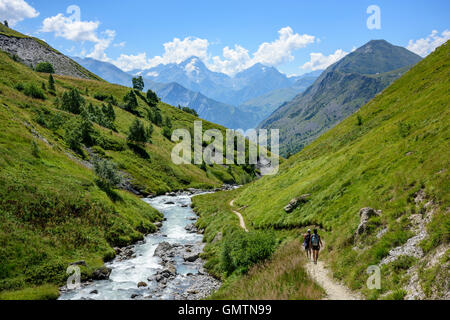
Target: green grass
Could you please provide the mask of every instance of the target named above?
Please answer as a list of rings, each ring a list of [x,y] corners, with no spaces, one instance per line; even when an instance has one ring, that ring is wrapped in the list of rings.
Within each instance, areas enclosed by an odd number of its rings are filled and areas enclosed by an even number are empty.
[[[225,226],[233,216],[225,217],[230,197],[236,197],[235,206],[245,208],[240,210],[246,221],[253,229],[266,230],[276,229],[281,234],[287,230],[315,225],[321,227],[326,244],[322,257],[328,260],[335,277],[343,281],[352,289],[360,290],[369,297],[374,294],[364,286],[367,279],[366,269],[369,265],[376,264],[393,248],[406,242],[413,234],[409,229],[408,216],[417,211],[413,199],[415,193],[422,189],[437,206],[433,220],[428,226],[429,237],[421,244],[428,253],[440,245],[449,243],[449,177],[448,172],[450,155],[449,132],[450,43],[439,48],[357,112],[326,133],[301,152],[283,163],[277,175],[265,177],[238,190],[231,196],[218,194],[207,196],[194,202],[211,230],[206,229],[209,242],[215,229],[230,228]],[[403,265],[382,268],[382,289],[377,295],[393,290],[393,298],[398,299],[404,296],[402,289],[405,279]],[[360,249],[356,250],[353,235],[360,221],[358,212],[362,207],[371,207],[382,211],[381,217],[372,221],[369,230],[357,243]],[[306,193],[311,194],[310,200],[287,215],[283,208],[292,199]],[[389,229],[380,240],[375,235],[385,226]],[[217,256],[210,254],[208,263],[213,265]],[[408,267],[418,262],[406,261]],[[358,115],[362,121],[358,126]],[[433,279],[439,276],[432,274]]]

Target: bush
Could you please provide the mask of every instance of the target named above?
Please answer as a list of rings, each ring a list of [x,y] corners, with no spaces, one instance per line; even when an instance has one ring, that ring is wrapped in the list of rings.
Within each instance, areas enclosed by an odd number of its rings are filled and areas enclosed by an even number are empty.
[[[150,127],[146,129],[145,128],[143,123],[137,119],[135,119],[130,127],[129,132],[129,134],[127,138],[128,141],[140,143],[145,143],[149,141],[151,137],[152,132],[152,128]]]
[[[221,256],[221,266],[223,271],[228,275],[236,271],[239,273],[247,273],[251,266],[270,257],[273,253],[275,249],[275,237],[269,232],[263,232],[259,231],[253,232],[249,232],[239,231],[225,238],[222,249]]]
[[[96,160],[94,163],[94,171],[100,180],[102,185],[108,188],[115,186],[121,183],[122,179],[121,175],[118,173],[117,166],[112,162],[108,160]]]
[[[55,72],[55,71],[52,65],[48,62],[43,62],[36,65],[35,71],[40,72],[46,73],[50,73],[51,74]]]
[[[93,97],[97,100],[102,101],[104,101],[109,98],[109,96],[104,94],[99,93],[95,93]]]
[[[171,140],[172,132],[172,131],[169,127],[165,126],[164,125],[162,133],[164,137],[165,137],[170,140]]]
[[[61,106],[62,109],[75,114],[80,114],[84,105],[84,100],[77,89],[72,89],[68,92],[64,92],[62,99]]]
[[[36,158],[39,158],[40,156],[40,151],[39,147],[35,141],[33,140],[31,143],[31,151],[32,155]]]
[[[30,97],[37,99],[45,100],[46,98],[46,97],[43,90],[35,85],[36,84],[33,83],[26,85],[23,90],[24,94]]]
[[[131,113],[136,113],[136,110],[138,106],[138,103],[137,98],[134,92],[132,91],[130,91],[124,96],[123,101],[125,103],[123,108],[127,111]]]

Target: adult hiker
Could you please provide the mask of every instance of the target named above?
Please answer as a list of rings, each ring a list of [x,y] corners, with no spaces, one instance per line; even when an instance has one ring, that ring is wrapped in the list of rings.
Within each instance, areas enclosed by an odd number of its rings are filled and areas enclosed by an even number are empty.
[[[311,231],[312,230],[308,229],[306,234],[304,236],[304,240],[303,247],[304,245],[306,255],[308,259],[311,259]]]
[[[323,246],[320,235],[318,233],[317,229],[314,229],[313,234],[311,237],[310,244],[312,249],[313,255],[314,264],[317,264],[320,248]]]

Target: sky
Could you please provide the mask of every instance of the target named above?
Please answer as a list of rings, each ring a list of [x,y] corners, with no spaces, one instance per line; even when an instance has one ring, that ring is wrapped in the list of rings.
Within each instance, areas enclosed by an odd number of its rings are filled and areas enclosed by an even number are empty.
[[[150,68],[160,64],[179,63],[192,56],[197,56],[213,71],[222,72],[232,76],[256,63],[274,66],[287,75],[298,75],[325,68],[372,39],[385,39],[393,44],[405,47],[424,57],[450,38],[450,1],[446,0],[344,0],[317,0],[313,1],[293,0],[238,0],[221,1],[217,0],[166,0],[162,1],[146,0],[130,0],[126,1],[110,0],[0,0],[0,20],[8,20],[10,26],[23,33],[42,39],[66,55],[92,58],[112,63],[125,71]]]

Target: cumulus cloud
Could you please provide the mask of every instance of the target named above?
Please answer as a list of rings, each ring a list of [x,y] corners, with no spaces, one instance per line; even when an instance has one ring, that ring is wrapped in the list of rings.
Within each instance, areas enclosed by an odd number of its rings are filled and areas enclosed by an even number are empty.
[[[110,61],[105,52],[105,51],[110,45],[114,39],[116,34],[114,30],[107,30],[102,34],[106,36],[105,38],[98,39],[96,43],[92,52],[91,53],[87,55],[87,57],[92,58],[103,61]]]
[[[450,31],[448,30],[443,31],[440,36],[438,30],[433,30],[431,34],[425,38],[422,38],[415,41],[410,39],[407,49],[423,57],[425,57],[432,52],[438,47],[443,44],[450,39]]]
[[[156,56],[152,58],[146,58],[146,54],[142,53],[138,54],[141,65],[141,69],[151,68],[160,64],[179,63],[193,56],[197,57],[210,69],[217,72],[222,72],[231,76],[241,71],[250,67],[256,63],[260,63],[271,66],[277,66],[293,59],[292,53],[296,50],[307,46],[315,41],[315,37],[307,34],[301,35],[296,33],[289,27],[285,27],[278,31],[280,37],[272,42],[266,42],[261,44],[256,52],[252,54],[246,49],[240,45],[236,44],[233,49],[227,46],[222,50],[222,57],[218,56],[210,57],[208,50],[211,44],[208,40],[195,37],[188,37],[183,40],[177,38],[164,44],[164,54],[161,56]],[[125,71],[133,70],[136,64],[132,63],[133,67],[129,64],[131,59],[137,57],[134,55],[121,55],[120,58],[112,62]]]
[[[118,58],[113,61],[109,61],[114,64],[119,68],[126,72],[137,69],[148,69],[152,67],[152,65],[150,65],[149,60],[147,57],[146,53],[140,53],[136,55],[131,55],[121,54]]]
[[[53,33],[56,37],[60,37],[70,41],[83,42],[90,42],[95,43],[94,47],[90,53],[86,54],[86,52],[83,48],[81,55],[103,61],[111,62],[112,60],[105,53],[106,49],[110,47],[116,36],[116,31],[107,29],[101,33],[101,36],[98,36],[99,21],[81,21],[80,7],[76,6],[69,6],[67,9],[67,14],[74,13],[70,16],[66,16],[60,13],[55,16],[44,19],[40,32]],[[124,42],[118,46],[125,46]]]
[[[306,34],[302,35],[296,34],[290,27],[286,27],[279,30],[279,38],[273,42],[269,43],[262,43],[256,53],[254,53],[254,61],[267,65],[274,66],[293,60],[292,51],[305,47],[309,44],[314,43],[316,37]]]
[[[327,56],[321,53],[310,53],[310,61],[307,62],[300,68],[313,71],[326,69],[326,68],[340,60],[348,54],[349,53],[342,50],[343,49],[338,49],[332,54]]]
[[[46,18],[43,22],[42,28],[39,30],[42,32],[53,32],[56,37],[61,37],[67,40],[78,41],[84,42],[82,41],[98,42],[99,40],[96,33],[100,23],[97,21],[79,21],[75,20],[71,17],[67,17],[60,13],[57,15],[52,17]]]
[[[230,75],[235,74],[251,66],[253,63],[248,50],[239,45],[235,45],[234,49],[229,48],[228,46],[223,49],[223,58],[216,56],[212,58],[212,63],[208,63],[208,67],[213,71],[220,72]]]
[[[25,19],[30,18],[34,18],[39,16],[39,12],[38,12],[24,0],[0,0],[0,17],[5,20],[7,20],[10,26],[15,26],[19,22]]]

